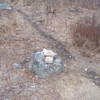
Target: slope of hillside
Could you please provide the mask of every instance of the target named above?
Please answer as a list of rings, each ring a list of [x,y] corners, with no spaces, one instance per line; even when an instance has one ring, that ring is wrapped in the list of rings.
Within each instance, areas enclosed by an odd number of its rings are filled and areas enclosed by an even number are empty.
[[[28,1],[23,0],[19,0],[18,2],[14,0],[8,1],[10,0],[4,0],[7,2],[17,9],[9,10],[0,10],[0,100],[100,100],[100,54],[91,52],[91,53],[86,51],[88,56],[83,56],[80,51],[83,49],[84,52],[86,50],[82,48],[82,49],[77,47],[73,45],[73,39],[71,33],[73,29],[73,25],[77,23],[79,21],[83,21],[84,23],[84,19],[89,19],[90,23],[91,21],[91,16],[96,15],[97,17],[97,21],[99,24],[99,18],[100,14],[99,13],[99,9],[89,9],[80,7],[75,5],[71,6],[72,4],[68,6],[62,6],[63,3],[59,1],[58,4],[59,4],[57,8],[56,4],[52,5],[52,2],[51,4],[50,10],[46,8],[47,4],[48,3],[44,0],[44,2],[41,0],[35,1],[37,0],[26,0]],[[41,79],[37,77],[39,76],[32,74],[34,73],[29,72],[28,67],[29,62],[22,63],[28,59],[29,59],[34,52],[40,51],[44,48],[51,49],[58,53],[62,58],[65,64],[65,71],[62,73],[57,75],[53,75],[45,79]],[[21,68],[18,69],[13,66],[16,63],[21,64]],[[64,3],[65,0],[63,0]]]

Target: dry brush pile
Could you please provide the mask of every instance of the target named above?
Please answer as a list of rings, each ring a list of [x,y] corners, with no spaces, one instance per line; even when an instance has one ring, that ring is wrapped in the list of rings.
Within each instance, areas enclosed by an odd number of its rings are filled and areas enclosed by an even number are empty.
[[[100,26],[97,26],[95,21],[96,20],[92,19],[92,23],[90,24],[88,24],[84,23],[86,24],[80,23],[78,21],[78,23],[72,26],[72,31],[73,29],[72,35],[73,41],[73,45],[78,47],[82,49],[81,50],[85,52],[90,52],[98,54],[97,53],[99,54],[100,52]]]

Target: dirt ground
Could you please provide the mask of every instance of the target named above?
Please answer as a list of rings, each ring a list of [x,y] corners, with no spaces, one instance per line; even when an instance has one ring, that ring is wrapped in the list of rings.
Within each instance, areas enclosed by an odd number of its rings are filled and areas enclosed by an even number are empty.
[[[79,49],[79,48],[73,46],[72,43],[72,39],[70,33],[71,30],[70,25],[77,22],[77,21],[80,17],[81,19],[87,16],[91,17],[94,13],[98,13],[99,11],[92,9],[92,10],[79,7],[77,12],[76,8],[72,7],[61,7],[57,9],[56,13],[52,14],[52,13],[47,14],[45,10],[44,4],[39,3],[36,9],[33,5],[21,5],[24,4],[20,2],[18,3],[10,4],[17,8],[21,10],[21,12],[17,10],[16,9],[8,10],[0,10],[0,100],[100,100],[100,55],[98,54],[90,54],[93,56],[88,57],[84,57],[80,54]],[[29,58],[34,53],[38,51],[40,51],[44,48],[51,49],[55,51],[60,54],[60,53],[64,56],[65,68],[65,72],[62,73],[58,75],[53,75],[45,79],[41,79],[37,76],[32,73],[28,71],[28,65],[29,63],[22,64],[20,69],[18,69],[13,66],[16,63],[22,63],[24,60]],[[42,31],[48,35],[44,35],[53,37],[49,39],[45,38],[43,34],[39,33]],[[34,27],[34,22],[38,26]],[[24,13],[29,16],[25,16],[22,12]],[[59,45],[63,45],[65,47],[59,46],[57,46]],[[55,45],[53,44],[57,43],[59,44]],[[72,58],[69,58],[71,54]],[[33,4],[36,5],[36,2]],[[64,54],[61,53],[64,52]],[[66,51],[61,51],[64,50]]]

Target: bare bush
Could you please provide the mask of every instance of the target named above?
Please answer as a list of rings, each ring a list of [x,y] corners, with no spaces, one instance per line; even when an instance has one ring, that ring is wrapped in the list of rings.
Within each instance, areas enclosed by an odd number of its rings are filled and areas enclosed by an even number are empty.
[[[74,26],[72,34],[73,42],[74,45],[83,49],[83,50],[86,49],[88,50],[97,52],[100,51],[100,27],[95,26],[93,23],[90,25],[83,24],[81,23],[82,24],[78,23]]]

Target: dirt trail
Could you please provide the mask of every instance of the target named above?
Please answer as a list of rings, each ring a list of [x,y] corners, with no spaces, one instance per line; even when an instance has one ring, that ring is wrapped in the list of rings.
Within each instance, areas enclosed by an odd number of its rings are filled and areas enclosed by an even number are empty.
[[[44,41],[45,39],[47,43],[54,49],[56,49],[56,51],[60,56],[64,58],[64,60],[71,59],[72,59],[72,55],[70,53],[65,47],[65,45],[58,40],[53,37],[53,36],[48,33],[50,32],[46,32],[44,31],[40,28],[39,27],[35,22],[32,22],[32,19],[30,19],[29,15],[25,14],[22,10],[18,9],[15,8],[15,7],[11,7],[14,8],[12,9],[20,13],[23,17],[23,18],[29,22],[32,28],[33,27],[35,31],[36,29],[36,33],[40,35],[42,38],[43,36]]]

